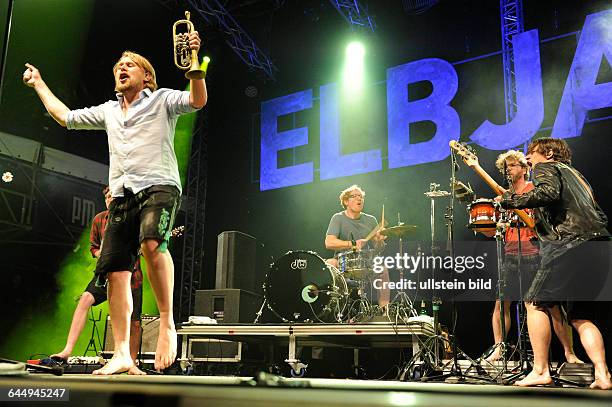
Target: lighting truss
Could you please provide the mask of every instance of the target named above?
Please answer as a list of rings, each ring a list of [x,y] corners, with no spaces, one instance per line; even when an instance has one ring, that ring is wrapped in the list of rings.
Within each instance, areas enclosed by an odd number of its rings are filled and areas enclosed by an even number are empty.
[[[263,52],[218,0],[188,0],[188,2],[197,13],[207,22],[212,25],[217,26],[222,30],[226,37],[226,42],[245,64],[250,68],[256,70],[261,70],[269,80],[275,80],[275,72],[278,71],[269,56]]]
[[[205,211],[207,184],[207,174],[208,152],[207,136],[209,127],[207,113],[205,111],[198,115],[199,124],[193,134],[192,148],[190,156],[188,174],[184,195],[183,206],[185,210],[185,226],[183,236],[183,249],[179,282],[175,288],[175,296],[178,300],[178,307],[176,314],[179,321],[186,321],[194,310],[194,300],[196,291],[200,286],[200,279],[204,257],[204,241]]]
[[[506,122],[510,122],[516,113],[517,109],[513,47],[512,44],[512,37],[516,34],[522,33],[524,30],[522,0],[500,0],[500,9],[502,40],[502,47],[504,79],[505,104],[506,114]]]
[[[359,29],[368,29],[374,32],[376,28],[376,25],[372,17],[368,13],[366,8],[357,0],[330,0],[330,2],[343,17],[351,26],[352,29],[356,28]]]

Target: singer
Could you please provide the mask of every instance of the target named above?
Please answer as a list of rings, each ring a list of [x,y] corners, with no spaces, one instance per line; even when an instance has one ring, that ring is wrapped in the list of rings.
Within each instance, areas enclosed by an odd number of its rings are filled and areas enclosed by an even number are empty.
[[[510,226],[506,229],[504,250],[505,254],[502,272],[502,279],[499,286],[504,295],[504,325],[505,331],[503,336],[500,321],[500,299],[496,301],[491,320],[495,346],[493,353],[486,359],[491,362],[502,358],[499,345],[508,333],[511,325],[510,308],[512,300],[520,299],[522,294],[529,288],[537,270],[540,261],[539,254],[539,248],[536,241],[537,237],[535,231],[522,224],[516,215],[514,215]],[[533,183],[529,181],[529,167],[525,156],[521,151],[510,150],[499,155],[496,161],[496,167],[506,179],[509,190],[516,194],[521,195],[534,189]],[[563,347],[566,360],[570,363],[581,363],[574,353],[571,338],[571,331],[562,318],[558,307],[553,307],[551,313],[554,330]],[[518,269],[519,263],[520,256],[520,274]]]
[[[50,115],[61,125],[70,129],[106,130],[110,153],[109,184],[113,200],[109,208],[109,219],[101,252],[95,271],[101,284],[108,279],[108,300],[114,339],[114,354],[111,360],[94,374],[108,375],[126,371],[133,372],[134,364],[129,352],[130,330],[130,317],[133,307],[130,284],[132,266],[140,246],[146,262],[148,273],[160,314],[160,324],[155,359],[155,369],[160,371],[170,366],[176,358],[177,338],[172,314],[174,267],[167,245],[175,215],[180,201],[181,187],[178,168],[173,143],[178,116],[202,108],[207,102],[206,84],[203,79],[191,79],[189,91],[157,89],[155,71],[147,59],[133,52],[125,51],[113,68],[117,98],[90,108],[71,110],[52,93],[43,80],[39,70],[27,62],[22,82],[35,90]],[[200,47],[200,39],[196,30],[189,33],[189,47],[197,52]]]
[[[504,192],[501,202],[503,208],[536,208],[536,229],[541,242],[541,261],[533,282],[526,296],[528,329],[534,353],[533,370],[522,380],[514,384],[521,386],[545,385],[553,382],[549,371],[548,354],[551,336],[548,313],[581,287],[600,288],[597,279],[599,275],[608,273],[609,267],[609,253],[607,244],[592,243],[596,241],[609,242],[610,234],[607,230],[607,218],[595,200],[593,192],[587,181],[571,164],[571,151],[564,139],[543,138],[532,141],[528,148],[527,160],[534,172],[534,189],[520,195],[512,191]],[[592,320],[595,314],[597,303],[590,301],[569,301],[566,308],[570,322],[577,331],[588,356],[594,365],[595,379],[590,388],[612,389],[612,383],[606,362],[604,343],[601,333]],[[595,266],[583,273],[585,261]]]

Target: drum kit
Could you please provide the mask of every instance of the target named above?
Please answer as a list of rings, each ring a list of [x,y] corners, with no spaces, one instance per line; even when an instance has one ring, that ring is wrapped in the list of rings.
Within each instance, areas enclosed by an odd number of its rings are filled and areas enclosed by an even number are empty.
[[[270,311],[284,322],[313,323],[331,323],[366,322],[381,314],[380,309],[372,303],[368,288],[377,276],[374,270],[374,258],[381,254],[374,249],[364,249],[358,251],[348,250],[336,254],[337,267],[328,263],[315,252],[302,250],[289,251],[271,264],[264,283],[264,304]],[[472,194],[472,200],[467,206],[469,219],[467,227],[474,231],[492,236],[501,218],[501,214],[498,204],[490,199],[474,199]],[[401,257],[403,248],[403,239],[416,234],[417,225],[400,224],[380,229],[380,234],[399,240],[399,252]],[[396,315],[400,314],[408,317],[417,315],[415,308],[405,292],[399,291],[390,303],[389,309]],[[434,202],[437,198],[447,197],[450,193],[436,189],[440,184],[432,184],[429,191],[424,194],[432,200],[432,243],[437,239],[433,233],[435,229]]]
[[[287,252],[271,265],[264,284],[264,303],[270,311],[284,322],[321,323],[343,323],[364,322],[370,320],[379,310],[377,306],[373,305],[367,293],[367,289],[376,275],[374,271],[374,258],[381,253],[373,249],[365,249],[357,251],[352,250],[336,253],[338,267],[328,263],[315,252],[298,250]],[[380,229],[380,234],[393,238],[402,238],[416,232],[417,226],[403,224]]]
[[[382,310],[371,301],[372,295],[368,291],[377,275],[374,271],[374,258],[380,254],[376,249],[364,249],[359,251],[350,250],[336,253],[337,267],[328,263],[315,252],[302,250],[289,251],[271,264],[264,283],[264,305],[283,322],[314,323],[339,323],[366,322],[390,310],[392,314],[407,317],[418,315],[411,300],[404,291],[399,291],[392,300],[387,310]],[[500,217],[500,211],[496,202],[490,199],[474,199],[467,207],[469,215],[469,222],[467,226],[475,232],[494,234]],[[400,257],[403,255],[403,239],[417,233],[417,226],[404,224],[398,220],[398,225],[380,229],[380,234],[398,240]],[[432,211],[431,225],[432,233],[432,242],[436,241],[435,231],[435,199],[448,197],[450,193],[438,190],[439,184],[431,183],[430,190],[424,194],[431,199]]]

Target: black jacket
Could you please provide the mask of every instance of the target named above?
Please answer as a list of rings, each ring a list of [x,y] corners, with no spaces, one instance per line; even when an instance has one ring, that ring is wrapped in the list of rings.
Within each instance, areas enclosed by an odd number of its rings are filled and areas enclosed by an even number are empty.
[[[597,203],[593,200],[592,190],[582,175],[576,170],[570,166],[559,162],[546,162],[535,165],[533,175],[534,189],[521,195],[506,193],[502,196],[501,207],[506,208],[535,208],[536,222],[536,230],[541,240],[546,241],[568,242],[573,241],[585,241],[610,236],[606,229],[607,223],[607,218]]]

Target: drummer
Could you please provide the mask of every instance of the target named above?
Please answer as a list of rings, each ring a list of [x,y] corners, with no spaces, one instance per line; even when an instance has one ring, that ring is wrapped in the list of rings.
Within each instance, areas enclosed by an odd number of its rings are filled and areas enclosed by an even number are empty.
[[[374,234],[369,242],[366,238],[379,226],[376,217],[363,212],[365,196],[365,191],[357,185],[352,185],[340,192],[339,199],[340,203],[344,210],[334,214],[330,220],[325,239],[325,247],[330,250],[334,250],[336,255],[339,253],[352,250],[357,251],[374,248],[383,251],[385,236],[381,235],[379,231]],[[379,304],[382,308],[387,305],[389,301],[389,292],[379,294]],[[338,263],[337,258],[326,259],[326,262],[338,268]],[[387,276],[382,276],[383,280]]]
[[[534,231],[525,226],[518,228],[514,226],[507,228],[505,237],[504,276],[503,284],[505,297],[509,299],[504,301],[505,335],[509,332],[511,322],[510,313],[511,299],[519,299],[518,262],[519,255],[521,262],[522,288],[526,292],[539,266],[539,249],[535,241],[537,237]],[[525,155],[521,151],[510,150],[499,155],[495,165],[501,173],[508,178],[511,190],[520,195],[533,189],[533,184],[528,180],[529,168]],[[551,313],[554,329],[564,349],[565,357],[569,363],[581,363],[574,353],[570,336],[571,330],[561,317],[558,308]],[[500,301],[496,300],[492,316],[492,326],[495,344],[502,342],[502,334],[500,322]],[[486,358],[490,363],[501,358],[500,347],[495,347],[493,353]]]

